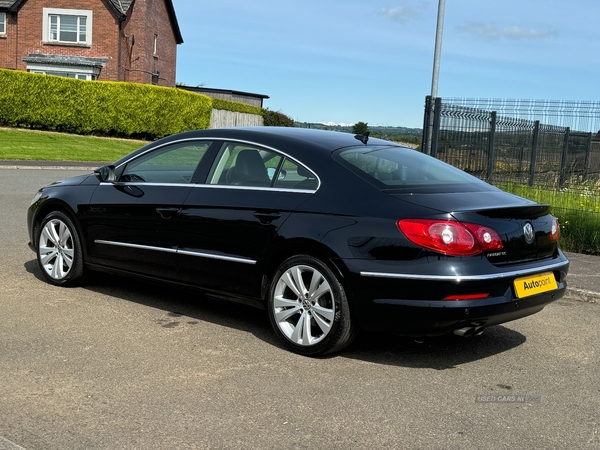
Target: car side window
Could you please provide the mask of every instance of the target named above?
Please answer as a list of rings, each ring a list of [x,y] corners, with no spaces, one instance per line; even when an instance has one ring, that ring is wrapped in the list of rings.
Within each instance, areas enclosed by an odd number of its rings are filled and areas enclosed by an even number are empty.
[[[188,142],[181,142],[165,146],[141,156],[127,164],[124,171],[118,180],[122,182],[173,183],[179,184],[184,183],[189,183],[199,163],[212,143],[211,141],[190,141]]]
[[[304,167],[286,157],[277,175],[274,186],[277,188],[288,189],[315,190],[318,186],[318,180],[315,174]]]
[[[258,187],[269,187],[273,185],[273,176],[278,169],[283,158],[281,155],[273,151],[245,144],[237,143],[226,143],[222,147],[210,170],[208,178],[208,184],[217,185],[224,185]]]

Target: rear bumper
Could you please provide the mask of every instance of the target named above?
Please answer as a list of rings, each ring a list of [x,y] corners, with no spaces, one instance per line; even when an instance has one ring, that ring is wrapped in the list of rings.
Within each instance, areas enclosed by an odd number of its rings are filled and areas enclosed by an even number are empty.
[[[486,271],[482,260],[478,262],[479,267],[460,266],[460,262],[452,264],[452,270],[458,270],[457,274],[448,274],[448,261],[422,265],[422,269],[434,269],[429,271],[390,270],[392,266],[388,264],[375,271],[371,261],[366,269],[359,261],[343,261],[350,270],[348,279],[355,316],[361,328],[369,331],[386,332],[411,336],[431,336],[447,334],[464,327],[486,327],[511,321],[539,312],[548,304],[562,297],[566,289],[566,277],[569,265],[568,259],[559,251],[557,257],[541,262],[524,264],[516,267]],[[522,298],[516,298],[513,284],[516,278],[550,272],[556,279],[558,289]],[[446,296],[486,293],[488,298],[473,300],[443,300]],[[410,269],[406,265],[400,269]]]
[[[509,296],[497,297],[480,300],[458,301],[436,301],[385,299],[375,299],[367,310],[363,312],[361,321],[362,328],[371,331],[381,331],[412,336],[432,336],[450,333],[457,329],[470,326],[485,327],[496,325],[518,319],[539,312],[548,304],[560,298],[565,294],[566,283],[559,283],[559,288],[554,291],[522,299],[514,299]]]

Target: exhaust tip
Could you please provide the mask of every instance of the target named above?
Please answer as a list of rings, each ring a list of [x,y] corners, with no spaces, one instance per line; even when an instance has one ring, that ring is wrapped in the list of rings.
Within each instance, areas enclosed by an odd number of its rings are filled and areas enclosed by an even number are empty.
[[[475,327],[462,327],[464,328],[457,329],[453,331],[454,334],[463,337],[472,337],[475,331]]]
[[[463,337],[467,337],[478,336],[482,334],[484,330],[484,328],[480,326],[467,326],[469,327],[465,327],[457,329],[453,331],[454,334]]]

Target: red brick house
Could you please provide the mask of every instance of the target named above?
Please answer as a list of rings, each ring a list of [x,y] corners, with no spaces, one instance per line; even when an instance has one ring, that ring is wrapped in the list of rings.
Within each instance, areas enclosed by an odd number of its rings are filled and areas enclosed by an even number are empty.
[[[177,45],[183,41],[171,0],[0,0],[0,67],[88,80],[125,81],[155,84],[174,87],[176,83],[176,59]]]

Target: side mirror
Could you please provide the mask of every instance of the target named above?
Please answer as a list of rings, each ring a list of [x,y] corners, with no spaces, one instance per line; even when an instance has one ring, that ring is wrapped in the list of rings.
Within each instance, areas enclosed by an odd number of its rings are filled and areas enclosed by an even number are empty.
[[[116,181],[115,168],[112,164],[107,166],[104,166],[97,169],[94,172],[95,175],[100,182],[106,182],[113,183]]]
[[[273,167],[268,167],[267,170],[268,177],[272,180],[277,170]],[[287,174],[287,172],[283,169],[282,168],[279,172],[277,179],[279,180],[283,180]]]

